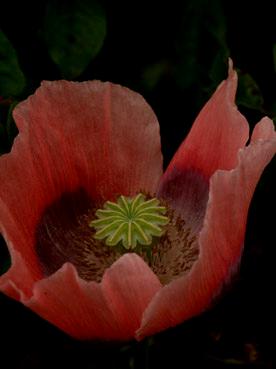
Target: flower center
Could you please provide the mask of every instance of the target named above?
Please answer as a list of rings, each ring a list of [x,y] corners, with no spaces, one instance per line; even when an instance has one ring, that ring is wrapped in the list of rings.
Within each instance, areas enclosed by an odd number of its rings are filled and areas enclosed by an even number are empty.
[[[106,201],[102,209],[98,209],[95,214],[97,218],[89,223],[90,227],[95,228],[96,232],[93,238],[100,240],[105,240],[106,245],[110,246],[121,245],[128,250],[133,250],[139,245],[151,245],[153,241],[153,237],[161,237],[164,233],[164,226],[169,223],[169,218],[165,215],[167,211],[166,207],[162,206],[157,198],[154,198],[147,200],[143,194],[139,193],[136,197],[130,198],[121,195],[116,202]]]

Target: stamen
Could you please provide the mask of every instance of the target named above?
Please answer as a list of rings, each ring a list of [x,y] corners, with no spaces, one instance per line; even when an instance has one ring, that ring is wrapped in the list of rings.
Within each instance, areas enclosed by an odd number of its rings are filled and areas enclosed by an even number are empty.
[[[199,253],[199,247],[197,237],[187,223],[180,216],[175,213],[173,209],[168,208],[168,214],[171,222],[167,226],[167,232],[160,239],[157,245],[153,250],[150,265],[152,269],[158,276],[162,284],[166,284],[179,277],[187,274],[198,257]]]
[[[120,197],[117,203],[109,202],[105,203],[103,209],[95,210],[95,204],[83,189],[74,192],[65,194],[45,210],[37,226],[35,236],[35,250],[39,259],[42,272],[47,276],[55,272],[66,262],[72,263],[76,268],[80,277],[88,281],[95,281],[100,282],[105,271],[125,252],[135,252],[147,263],[163,284],[169,283],[173,280],[188,273],[199,256],[199,247],[197,234],[190,223],[186,222],[178,213],[162,200],[161,207],[158,199],[148,199],[142,193],[133,198]],[[90,223],[97,231],[91,232]],[[99,239],[90,235],[94,233]]]

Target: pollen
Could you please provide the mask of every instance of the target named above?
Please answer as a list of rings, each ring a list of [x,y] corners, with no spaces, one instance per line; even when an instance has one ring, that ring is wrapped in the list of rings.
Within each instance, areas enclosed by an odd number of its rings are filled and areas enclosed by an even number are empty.
[[[97,219],[91,221],[89,225],[96,230],[93,238],[100,240],[104,240],[106,245],[111,246],[115,246],[121,244],[126,250],[133,250],[140,245],[145,246],[149,246],[153,243],[153,239],[160,237],[165,233],[165,226],[169,223],[169,219],[166,215],[167,210],[165,206],[160,206],[160,201],[156,198],[147,199],[143,194],[139,193],[138,195],[132,198],[120,196],[116,202],[106,201],[102,209],[98,209],[95,214]]]

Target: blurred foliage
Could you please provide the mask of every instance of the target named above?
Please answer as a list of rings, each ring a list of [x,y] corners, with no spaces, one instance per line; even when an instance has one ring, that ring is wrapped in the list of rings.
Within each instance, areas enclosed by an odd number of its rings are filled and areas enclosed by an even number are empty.
[[[274,44],[272,49],[273,51],[273,55],[274,67],[275,73],[276,71],[276,44]]]
[[[69,79],[78,77],[85,69],[91,61],[97,54],[100,50],[103,44],[106,32],[106,22],[104,10],[96,0],[78,0],[60,1],[56,0],[48,3],[45,19],[44,34],[49,53],[52,59],[60,69],[62,77]]]
[[[5,138],[5,129],[4,125],[0,122],[0,141],[2,144],[0,147],[0,155],[4,153],[5,151],[3,147]],[[1,264],[1,259],[0,262]]]
[[[142,73],[142,83],[145,88],[146,89],[150,91],[154,90],[158,84],[158,83],[169,67],[169,63],[165,60],[161,60],[153,64],[151,64],[145,67]]]
[[[221,1],[217,0],[198,0],[196,3],[191,1],[187,2],[183,10],[183,16],[180,31],[178,35],[176,44],[177,60],[175,71],[175,77],[178,84],[183,88],[193,87],[199,90],[206,85],[206,79],[209,74],[212,84],[208,86],[211,93],[221,80],[225,78],[227,61],[230,54],[226,40],[226,24]],[[206,42],[210,46],[210,50],[206,54]],[[206,69],[208,74],[206,77]]]
[[[16,52],[11,44],[8,39],[0,29],[0,97],[4,97],[17,96],[21,94],[25,86],[25,79],[24,75],[21,70],[19,65]]]
[[[18,131],[13,118],[12,113],[14,108],[17,104],[18,102],[14,99],[10,98],[8,99],[4,99],[0,100],[0,154],[3,153],[8,152],[11,148],[14,138],[17,135]]]
[[[237,103],[246,107],[250,109],[255,109],[261,112],[263,112],[263,108],[264,100],[261,92],[259,87],[256,82],[249,73],[241,73],[241,71],[238,71],[239,81],[239,88],[237,96]]]

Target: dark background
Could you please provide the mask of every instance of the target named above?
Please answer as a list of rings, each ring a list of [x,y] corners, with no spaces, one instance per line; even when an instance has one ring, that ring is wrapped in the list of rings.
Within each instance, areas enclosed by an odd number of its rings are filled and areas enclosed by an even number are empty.
[[[251,129],[263,115],[276,117],[276,53],[275,14],[271,0],[258,3],[196,0],[174,2],[118,1],[67,1],[7,2],[0,12],[0,29],[10,42],[9,48],[0,41],[0,149],[2,153],[9,151],[17,131],[11,118],[12,108],[35,90],[43,79],[51,80],[64,78],[76,80],[99,79],[119,83],[141,93],[153,108],[160,122],[163,152],[166,165],[190,128],[198,112],[227,72],[227,59],[230,55],[239,73],[240,80],[237,101],[240,109],[248,119]],[[18,303],[0,294],[0,368],[47,368],[51,367],[72,368],[158,368],[163,367],[182,368],[272,368],[275,357],[275,306],[273,302],[275,295],[275,260],[274,256],[275,238],[275,158],[267,167],[258,185],[250,208],[244,253],[238,277],[215,305],[202,315],[140,343],[132,342],[125,344],[75,341]],[[0,271],[6,270],[9,260],[5,242],[0,240]]]

